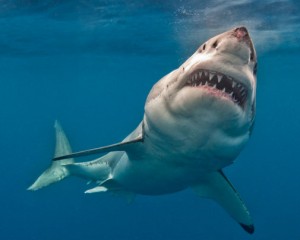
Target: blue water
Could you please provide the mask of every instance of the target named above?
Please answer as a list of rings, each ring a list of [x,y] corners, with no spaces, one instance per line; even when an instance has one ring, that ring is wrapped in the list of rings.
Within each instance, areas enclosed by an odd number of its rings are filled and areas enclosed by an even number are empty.
[[[182,0],[170,1],[112,1],[28,1],[1,1],[0,14],[0,100],[1,107],[0,130],[1,162],[0,239],[52,239],[76,240],[165,239],[238,239],[280,239],[299,240],[300,190],[300,149],[299,145],[300,127],[300,83],[299,79],[300,55],[300,5],[291,0],[273,1],[269,0],[211,1]],[[226,174],[238,190],[246,203],[254,220],[256,231],[252,237],[245,232],[213,201],[198,198],[189,190],[175,194],[156,197],[138,196],[133,204],[128,205],[124,199],[104,194],[83,195],[88,187],[83,180],[71,178],[36,192],[29,192],[25,190],[50,163],[54,147],[54,134],[53,127],[55,119],[60,120],[75,150],[80,150],[112,143],[123,139],[142,119],[144,102],[148,92],[154,83],[189,57],[202,42],[214,35],[240,25],[247,26],[257,48],[259,65],[258,72],[257,119],[251,140],[233,165],[225,169]]]

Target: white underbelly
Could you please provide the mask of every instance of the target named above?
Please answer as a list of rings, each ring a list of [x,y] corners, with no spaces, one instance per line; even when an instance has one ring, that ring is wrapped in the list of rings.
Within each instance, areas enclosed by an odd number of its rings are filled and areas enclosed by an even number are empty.
[[[130,191],[141,194],[153,195],[158,194],[165,194],[182,190],[201,180],[204,174],[219,170],[231,164],[249,137],[245,135],[239,138],[220,135],[218,131],[211,131],[211,134],[197,134],[188,138],[183,139],[180,141],[175,138],[151,135],[149,132],[144,139],[144,142],[138,145],[128,153],[124,153],[118,162],[114,167],[112,171],[113,179]],[[203,135],[210,136],[205,138],[198,138]]]
[[[129,160],[127,154],[124,154],[113,170],[112,175],[114,180],[121,184],[126,189],[136,193],[148,195],[154,195],[165,194],[179,191],[184,189],[196,182],[199,182],[204,174],[211,171],[210,169],[200,166],[196,167],[190,164],[184,164],[173,161],[162,161],[157,159],[153,159]]]

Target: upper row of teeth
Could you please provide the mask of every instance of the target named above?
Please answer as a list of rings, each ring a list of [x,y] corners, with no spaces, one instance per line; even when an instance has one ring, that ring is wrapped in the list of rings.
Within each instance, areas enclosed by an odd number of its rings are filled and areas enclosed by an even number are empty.
[[[224,75],[219,74],[210,72],[203,71],[205,72],[200,71],[198,74],[194,74],[192,78],[192,79],[189,80],[188,83],[191,83],[199,78],[201,78],[203,74],[207,77],[208,74],[209,76],[209,81],[211,81],[216,74],[218,78],[218,83],[220,83],[221,82]],[[232,87],[233,89],[236,85],[239,89],[242,85],[240,83],[236,83],[235,81],[232,81]],[[226,77],[230,80],[234,80],[230,77]]]
[[[221,82],[224,75],[219,74],[210,72],[202,71],[201,70],[198,74],[194,74],[190,80],[189,78],[188,84],[192,84],[192,82],[193,82],[199,78],[201,78],[203,74],[207,77],[209,74],[209,81],[211,81],[215,75],[217,75],[218,83],[220,83]],[[236,88],[240,88],[243,86],[239,83],[234,82],[236,81],[232,81],[232,87],[233,89],[236,85],[238,87]],[[226,77],[230,80],[234,80],[232,78],[228,77]],[[204,85],[208,85],[206,81]],[[213,86],[211,87],[216,87],[216,84]],[[225,93],[225,88],[223,90]],[[196,83],[193,84],[196,86]],[[201,85],[201,82],[200,83]]]

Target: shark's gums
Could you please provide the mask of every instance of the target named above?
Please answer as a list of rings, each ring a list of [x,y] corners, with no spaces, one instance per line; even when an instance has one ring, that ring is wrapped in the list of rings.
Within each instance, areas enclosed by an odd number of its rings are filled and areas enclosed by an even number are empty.
[[[63,179],[70,175],[78,176],[94,183],[94,187],[85,193],[106,192],[117,192],[132,197],[136,194],[157,195],[175,192],[190,188],[199,196],[213,199],[219,204],[249,233],[254,233],[253,222],[245,205],[237,192],[222,171],[224,167],[232,164],[249,139],[253,127],[255,116],[256,82],[257,61],[255,49],[246,27],[239,27],[213,37],[206,42],[185,62],[181,66],[164,77],[154,85],[146,100],[144,117],[138,127],[121,142],[107,146],[73,153],[68,140],[60,125],[56,121],[56,145],[55,156],[50,166],[28,189],[36,190]],[[90,162],[74,162],[74,158],[99,153],[108,153]]]

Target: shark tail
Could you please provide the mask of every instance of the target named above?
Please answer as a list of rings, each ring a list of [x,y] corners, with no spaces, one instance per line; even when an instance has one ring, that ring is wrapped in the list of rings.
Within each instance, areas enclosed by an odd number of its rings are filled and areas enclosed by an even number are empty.
[[[74,163],[74,159],[72,158],[62,160],[58,161],[52,161],[50,167],[46,169],[28,189],[34,191],[42,188],[47,186],[51,184],[62,180],[71,174],[70,173],[70,172],[66,166],[66,165]],[[72,152],[71,147],[67,138],[61,126],[57,120],[55,123],[56,141],[55,154],[55,158],[56,157],[64,155],[69,154]]]

